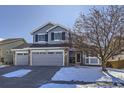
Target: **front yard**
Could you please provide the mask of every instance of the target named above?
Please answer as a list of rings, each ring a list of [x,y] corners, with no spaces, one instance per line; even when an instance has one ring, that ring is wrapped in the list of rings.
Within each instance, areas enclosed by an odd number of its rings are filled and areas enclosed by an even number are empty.
[[[102,87],[107,88],[120,87],[124,87],[124,70],[114,69],[108,68],[108,73],[104,73],[101,71],[101,67],[92,67],[86,66],[68,67],[58,67],[32,66],[11,66],[3,67],[5,66],[0,66],[0,87],[5,87],[5,88],[9,87],[9,88],[13,87],[22,88],[39,88],[37,87],[44,88],[82,88],[93,87],[98,88]]]
[[[57,72],[56,73],[52,78],[52,82],[50,83],[45,84],[40,86],[42,88],[56,88],[54,87],[61,88],[75,88],[92,87],[105,87],[109,88],[114,87],[124,87],[123,85],[124,83],[124,70],[112,69],[109,68],[108,71],[108,73],[105,73],[101,71],[101,67],[64,67],[62,68]]]

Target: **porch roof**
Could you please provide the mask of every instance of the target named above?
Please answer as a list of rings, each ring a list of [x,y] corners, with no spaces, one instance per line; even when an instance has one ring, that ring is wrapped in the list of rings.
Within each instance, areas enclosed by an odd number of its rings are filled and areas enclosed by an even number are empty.
[[[17,49],[30,48],[35,48],[48,47],[69,47],[69,44],[65,43],[61,44],[33,44],[29,43],[27,44],[23,44],[17,47],[16,47],[12,49]]]

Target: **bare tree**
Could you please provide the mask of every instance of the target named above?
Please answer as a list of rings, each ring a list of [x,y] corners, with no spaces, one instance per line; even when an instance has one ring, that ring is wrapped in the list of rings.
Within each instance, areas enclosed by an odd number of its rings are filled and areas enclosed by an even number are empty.
[[[81,48],[81,46],[85,43],[89,44],[88,45],[87,47],[83,47],[82,46],[82,50],[89,51],[94,51],[94,53],[96,53],[98,58],[101,60],[102,64],[102,70],[105,71],[106,71],[106,64],[108,60],[109,59],[115,54],[117,54],[121,52],[122,46],[124,47],[122,42],[124,37],[124,7],[122,6],[110,6],[106,7],[101,8],[103,9],[98,9],[94,7],[89,11],[90,13],[86,15],[87,14],[81,14],[77,21],[76,19],[74,29],[74,33],[79,36],[75,39],[73,41],[74,46],[79,47]]]

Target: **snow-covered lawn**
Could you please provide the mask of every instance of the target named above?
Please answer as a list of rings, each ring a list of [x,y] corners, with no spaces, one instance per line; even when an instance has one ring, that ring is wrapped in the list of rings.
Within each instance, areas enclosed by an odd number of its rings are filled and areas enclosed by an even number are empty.
[[[3,68],[9,66],[7,65],[0,65],[0,68]]]
[[[49,84],[45,84],[39,87],[42,88],[74,88],[79,87],[74,84],[61,84],[51,83],[47,83]]]
[[[53,81],[73,81],[71,80],[75,81],[79,81],[90,82],[103,81],[112,82],[112,79],[108,76],[106,76],[103,72],[102,74],[101,67],[64,67],[62,68],[57,72],[56,73],[52,78]]]
[[[26,75],[30,72],[32,71],[29,69],[21,69],[16,71],[14,71],[3,75],[1,76],[8,77],[22,77]]]
[[[123,80],[124,80],[124,69],[115,69],[109,68],[108,71],[108,73],[115,77],[120,79]]]
[[[56,73],[52,78],[51,80],[54,81],[67,81],[71,82],[76,81],[74,82],[79,81],[89,82],[93,82],[95,83],[85,84],[67,84],[63,83],[65,84],[52,83],[48,83],[40,86],[40,88],[86,88],[90,87],[103,88],[120,87],[124,87],[120,85],[118,86],[113,85],[112,81],[113,82],[114,82],[118,79],[113,79],[113,77],[111,75],[120,79],[123,79],[124,81],[124,70],[112,69],[108,69],[109,74],[112,74],[110,75],[106,74],[108,73],[103,73],[101,67],[64,67],[62,68],[57,72]]]
[[[118,87],[116,86],[107,85],[109,86],[105,85],[107,86],[102,85],[104,86],[100,86],[96,84],[83,84],[85,85],[81,84],[83,85],[79,84],[81,85],[77,84],[61,84],[51,83],[47,83],[49,84],[45,84],[39,87],[40,88],[107,88]]]

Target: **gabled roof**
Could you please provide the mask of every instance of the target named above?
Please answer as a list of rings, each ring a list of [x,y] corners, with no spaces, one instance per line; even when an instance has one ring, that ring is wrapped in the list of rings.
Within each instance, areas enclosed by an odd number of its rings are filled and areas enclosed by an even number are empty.
[[[54,26],[57,24],[50,22],[46,22],[48,23],[43,24],[32,31],[31,34],[32,34],[38,30],[49,24],[52,24]]]
[[[48,22],[44,24],[33,30],[31,33],[32,34],[38,30],[49,24],[53,24],[53,27],[50,28],[46,31],[48,32],[53,29],[59,26],[60,27],[61,27],[67,30],[68,31],[71,29],[62,25],[51,22]]]
[[[69,28],[59,24],[56,24],[56,25],[47,30],[47,32],[48,32],[57,27],[60,27],[67,30],[67,31],[71,31],[70,30]]]
[[[0,45],[2,45],[6,44],[11,43],[22,40],[25,42],[26,41],[22,38],[10,38],[0,41]]]

